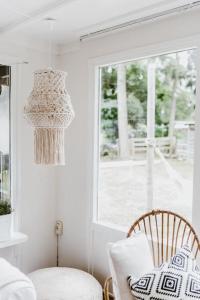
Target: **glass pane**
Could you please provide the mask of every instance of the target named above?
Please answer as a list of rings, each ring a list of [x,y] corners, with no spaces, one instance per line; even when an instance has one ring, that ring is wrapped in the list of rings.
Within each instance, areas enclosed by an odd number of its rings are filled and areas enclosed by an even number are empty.
[[[194,144],[195,122],[195,104],[196,82],[196,72],[194,59],[195,55],[195,50],[190,50],[161,56],[156,59],[156,119],[155,121],[157,146],[154,173],[154,207],[172,210],[190,219],[192,218],[193,182],[193,162]]]
[[[0,200],[6,200],[10,201],[10,67],[0,65]]]
[[[138,217],[149,209],[166,209],[174,211],[190,219],[192,215],[193,183],[193,154],[194,150],[195,116],[196,73],[194,61],[195,50],[187,50],[122,64],[113,65],[100,68],[101,80],[100,97],[100,152],[98,198],[98,222],[110,223],[128,227]]]
[[[123,64],[101,68],[101,75],[102,89],[100,102],[101,106],[100,158],[99,169],[98,209],[98,221],[106,223],[111,223],[123,226],[130,225],[134,219],[144,212],[146,208],[146,146],[145,141],[147,133],[146,128],[147,92],[147,60],[143,60],[127,64]]]

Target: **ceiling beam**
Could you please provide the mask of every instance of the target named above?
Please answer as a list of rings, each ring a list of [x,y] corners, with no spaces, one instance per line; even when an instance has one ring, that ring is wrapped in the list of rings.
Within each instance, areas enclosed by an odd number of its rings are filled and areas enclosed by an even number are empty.
[[[53,17],[53,13],[55,9],[61,8],[68,5],[70,3],[79,0],[57,0],[47,5],[45,5],[41,8],[34,11],[28,15],[27,15],[22,12],[21,14],[18,9],[16,12],[16,13],[22,17],[20,20],[12,22],[10,24],[0,28],[0,34],[5,34],[15,29],[28,24],[29,23],[36,21],[48,16],[49,17]]]

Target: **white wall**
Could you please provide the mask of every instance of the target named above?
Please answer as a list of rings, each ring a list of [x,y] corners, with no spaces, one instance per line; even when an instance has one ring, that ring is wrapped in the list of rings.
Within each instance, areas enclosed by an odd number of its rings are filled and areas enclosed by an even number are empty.
[[[56,204],[55,199],[55,170],[51,167],[42,167],[33,164],[33,132],[23,117],[23,108],[26,100],[32,88],[33,82],[33,74],[34,70],[47,66],[47,54],[40,52],[31,50],[14,45],[5,42],[1,42],[0,51],[0,63],[3,63],[5,57],[7,62],[11,61],[16,69],[17,91],[16,96],[12,99],[13,113],[12,117],[14,121],[13,128],[14,135],[13,138],[13,144],[16,140],[16,149],[14,149],[16,156],[16,166],[17,172],[16,177],[17,189],[14,193],[14,204],[18,218],[18,229],[29,236],[29,240],[25,244],[15,247],[4,249],[0,251],[0,255],[6,258],[27,272],[46,266],[55,266],[56,260],[56,241],[54,233]],[[28,65],[14,64],[25,60],[29,61]]]
[[[88,246],[89,228],[90,227],[88,221],[91,208],[90,195],[91,183],[88,179],[90,178],[91,172],[92,127],[89,122],[92,119],[89,98],[89,74],[88,63],[90,59],[100,56],[109,55],[115,52],[123,51],[151,45],[176,39],[188,37],[200,33],[199,21],[200,17],[200,10],[196,11],[150,23],[100,38],[81,43],[74,51],[69,51],[58,57],[58,65],[60,69],[68,70],[68,87],[76,113],[76,117],[66,134],[66,154],[68,162],[64,168],[58,170],[57,185],[57,196],[59,204],[58,216],[64,221],[64,235],[61,240],[60,252],[62,265],[78,266],[82,268],[87,268],[88,256],[90,251]],[[114,240],[124,235],[108,229],[100,229],[94,231],[95,272],[100,280],[104,277],[108,271],[106,257],[105,244],[110,240]],[[63,53],[66,50],[62,48]]]

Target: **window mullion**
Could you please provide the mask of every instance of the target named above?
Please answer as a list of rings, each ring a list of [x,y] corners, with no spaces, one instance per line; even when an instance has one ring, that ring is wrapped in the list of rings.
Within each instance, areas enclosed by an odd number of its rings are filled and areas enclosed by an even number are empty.
[[[153,176],[154,158],[154,149],[155,127],[155,66],[154,59],[149,59],[148,65],[147,76],[147,130],[147,207],[149,210],[153,208],[154,188]]]
[[[194,168],[193,189],[193,200],[192,217],[194,225],[199,234],[200,234],[200,220],[199,216],[200,208],[200,196],[199,198],[200,192],[200,140],[200,49],[199,47],[196,51],[196,60],[195,58],[197,74],[196,77],[196,97],[195,118],[195,135],[194,156]]]

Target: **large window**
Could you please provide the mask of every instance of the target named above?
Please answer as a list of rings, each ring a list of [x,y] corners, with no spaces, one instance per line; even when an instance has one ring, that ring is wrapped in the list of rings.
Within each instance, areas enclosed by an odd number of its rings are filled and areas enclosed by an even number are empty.
[[[99,67],[99,79],[100,124],[99,147],[98,206],[98,222],[105,223],[110,223],[123,226],[130,226],[134,219],[150,209],[168,209],[179,213],[191,220],[192,215],[193,189],[193,162],[195,127],[195,104],[196,82],[196,72],[194,60],[195,50],[193,49],[130,62]]]
[[[2,65],[0,65],[0,200],[5,200],[10,201],[10,67]]]

